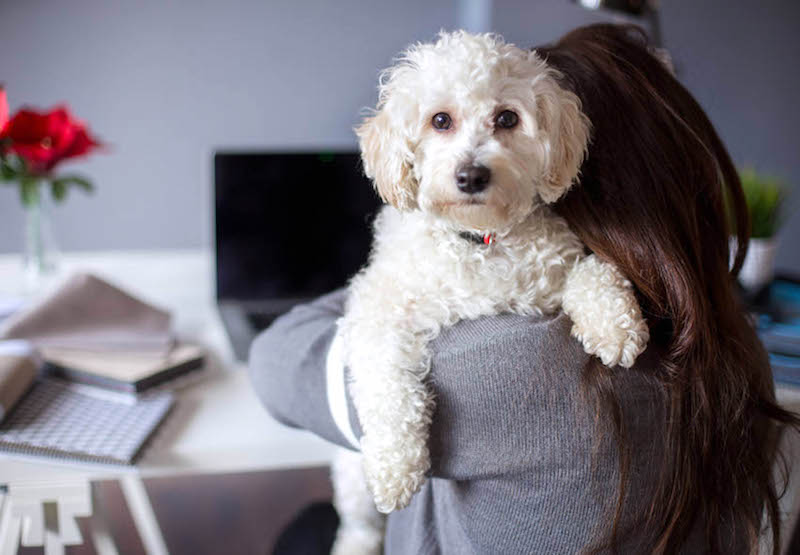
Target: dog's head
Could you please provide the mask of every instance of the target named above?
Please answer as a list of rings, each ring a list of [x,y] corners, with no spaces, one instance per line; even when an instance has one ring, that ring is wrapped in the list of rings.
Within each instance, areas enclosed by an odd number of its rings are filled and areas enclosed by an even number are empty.
[[[461,31],[441,34],[436,44],[416,44],[403,54],[397,63],[382,74],[378,107],[357,129],[365,170],[384,200],[402,210],[420,209],[450,221],[458,227],[478,231],[505,231],[524,219],[538,202],[552,203],[562,196],[576,179],[590,137],[588,120],[581,112],[578,97],[558,85],[557,75],[536,53],[515,47],[492,34],[475,35]]]

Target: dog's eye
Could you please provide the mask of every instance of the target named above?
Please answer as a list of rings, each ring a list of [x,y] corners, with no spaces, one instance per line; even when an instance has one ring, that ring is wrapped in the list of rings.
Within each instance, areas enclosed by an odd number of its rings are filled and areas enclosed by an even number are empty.
[[[498,115],[495,121],[497,126],[501,128],[508,129],[512,128],[517,125],[518,121],[518,115],[514,112],[509,110],[505,110]]]
[[[432,124],[435,129],[440,130],[448,130],[451,126],[451,118],[447,113],[441,112],[434,115],[432,119]]]

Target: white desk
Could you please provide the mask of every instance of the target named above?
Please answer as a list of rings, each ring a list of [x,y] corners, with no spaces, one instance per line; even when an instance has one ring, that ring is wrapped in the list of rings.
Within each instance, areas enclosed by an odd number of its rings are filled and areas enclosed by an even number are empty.
[[[141,482],[141,477],[176,474],[230,472],[327,464],[332,453],[332,445],[306,432],[289,429],[273,420],[263,409],[251,388],[246,373],[235,361],[214,303],[213,259],[208,251],[105,252],[64,254],[56,282],[73,271],[87,270],[104,277],[146,300],[171,310],[178,335],[207,345],[212,352],[210,369],[179,388],[176,407],[134,468],[58,462],[42,459],[0,454],[0,483],[9,484],[9,494],[0,495],[0,515],[8,512],[10,499],[16,499],[18,519],[22,524],[22,542],[27,545],[44,545],[49,553],[59,553],[63,546],[83,542],[76,527],[70,527],[71,516],[87,516],[93,513],[89,480],[119,479],[148,552],[164,554],[166,550]],[[22,279],[18,256],[2,255],[0,259],[0,296],[20,294]],[[93,539],[98,552],[115,553],[101,522],[93,518],[92,527],[100,529]],[[58,530],[49,529],[45,502],[56,501],[61,511]],[[0,553],[13,534],[0,528]]]

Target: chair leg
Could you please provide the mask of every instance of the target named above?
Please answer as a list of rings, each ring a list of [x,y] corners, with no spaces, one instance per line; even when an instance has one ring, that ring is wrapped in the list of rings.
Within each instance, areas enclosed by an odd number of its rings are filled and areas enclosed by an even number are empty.
[[[142,480],[138,474],[127,474],[119,479],[120,485],[143,544],[148,555],[168,555],[168,551],[160,528]]]
[[[90,520],[90,530],[92,542],[98,555],[119,555],[115,541],[108,522],[106,507],[100,494],[100,484],[97,482],[92,482],[91,487],[91,491],[93,507],[93,513]]]

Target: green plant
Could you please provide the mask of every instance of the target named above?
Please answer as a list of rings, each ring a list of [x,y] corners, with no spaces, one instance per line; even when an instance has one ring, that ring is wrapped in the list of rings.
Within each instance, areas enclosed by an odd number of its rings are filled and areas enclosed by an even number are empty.
[[[751,221],[751,238],[771,238],[776,234],[783,222],[785,205],[788,195],[787,187],[777,178],[757,174],[751,167],[740,170],[740,177]]]

